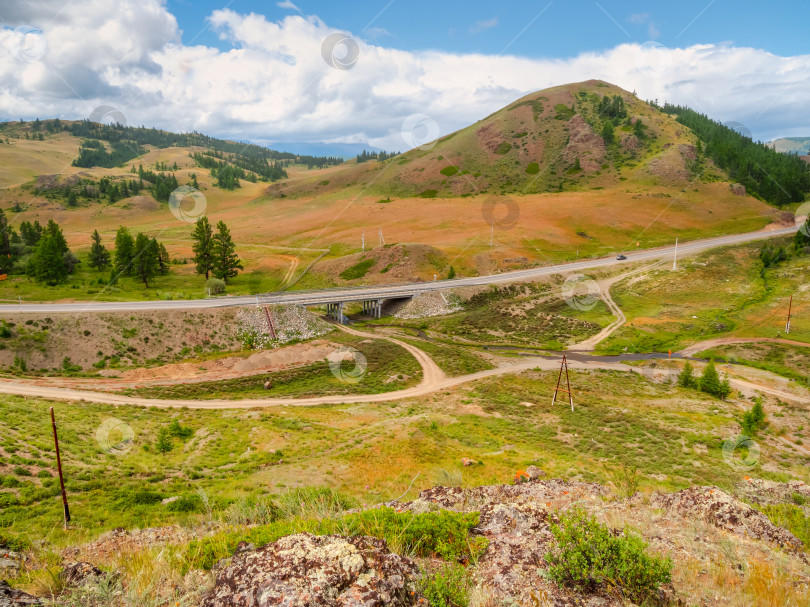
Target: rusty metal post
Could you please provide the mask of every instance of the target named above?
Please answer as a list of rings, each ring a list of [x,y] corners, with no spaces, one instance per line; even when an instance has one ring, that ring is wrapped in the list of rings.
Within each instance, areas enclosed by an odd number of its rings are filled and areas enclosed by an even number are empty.
[[[68,530],[68,524],[71,520],[63,476],[59,446],[53,406],[51,407],[50,412],[53,434],[55,445],[58,471],[60,482],[63,505],[64,508],[65,530]]]

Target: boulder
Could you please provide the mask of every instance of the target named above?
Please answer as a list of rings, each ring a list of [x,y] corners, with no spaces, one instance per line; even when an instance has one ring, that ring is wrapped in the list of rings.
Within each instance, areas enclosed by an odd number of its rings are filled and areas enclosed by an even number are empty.
[[[730,189],[733,194],[740,196],[746,196],[747,192],[746,188],[743,184],[735,183],[730,185]]]
[[[106,573],[89,563],[83,562],[74,562],[67,565],[60,574],[60,577],[66,586],[83,586],[90,578],[101,578],[106,577]]]
[[[36,606],[45,604],[38,598],[21,591],[11,588],[5,580],[0,580],[0,607],[13,607]]]
[[[235,555],[230,564],[217,573],[214,589],[202,599],[200,607],[265,607],[277,605],[293,607],[350,606],[354,607],[409,606],[417,602],[410,586],[418,574],[418,568],[411,559],[391,553],[384,540],[368,537],[316,536],[304,533],[285,537],[256,551],[246,550]]]
[[[536,466],[532,465],[526,468],[526,472],[528,475],[530,480],[534,480],[546,475],[545,472]]]
[[[21,568],[24,558],[21,553],[13,551],[0,547],[0,576],[7,576],[13,578],[17,577]]]

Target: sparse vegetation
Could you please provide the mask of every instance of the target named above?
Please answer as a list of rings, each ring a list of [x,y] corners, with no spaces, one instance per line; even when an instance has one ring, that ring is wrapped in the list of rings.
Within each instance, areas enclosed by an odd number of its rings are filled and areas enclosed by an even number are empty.
[[[614,588],[635,602],[644,601],[654,596],[660,586],[671,581],[672,563],[670,559],[648,554],[645,542],[638,536],[626,530],[618,535],[582,510],[576,508],[560,515],[560,524],[550,526],[557,543],[556,549],[546,555],[549,576],[558,583],[583,589]]]

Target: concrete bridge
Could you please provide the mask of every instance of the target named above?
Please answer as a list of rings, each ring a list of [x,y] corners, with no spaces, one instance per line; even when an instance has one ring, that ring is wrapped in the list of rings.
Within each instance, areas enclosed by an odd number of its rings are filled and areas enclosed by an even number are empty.
[[[399,295],[395,297],[368,299],[357,299],[353,298],[343,299],[337,301],[326,303],[326,316],[342,324],[347,324],[347,318],[343,312],[344,304],[361,301],[363,305],[363,314],[375,318],[382,318],[382,310],[384,303],[387,299],[409,299],[418,294],[417,292],[409,295]]]

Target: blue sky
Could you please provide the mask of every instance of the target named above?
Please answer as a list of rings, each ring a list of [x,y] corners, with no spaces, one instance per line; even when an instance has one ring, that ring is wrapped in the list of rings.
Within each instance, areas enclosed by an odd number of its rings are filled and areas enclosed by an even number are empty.
[[[810,11],[806,2],[733,2],[729,0],[687,0],[682,2],[559,0],[481,2],[380,0],[351,3],[277,0],[24,0],[0,6],[0,118],[87,118],[100,107],[112,107],[133,124],[246,140],[282,148],[285,142],[369,144],[389,150],[404,150],[410,142],[403,125],[429,122],[441,136],[467,126],[523,96],[547,87],[591,79],[605,80],[645,98],[687,105],[719,121],[743,124],[758,140],[810,135],[810,46],[806,32]],[[349,66],[337,65],[324,46],[338,34],[355,46],[357,60]]]
[[[678,2],[565,0],[531,2],[514,0],[482,1],[367,0],[362,2],[318,2],[298,0],[294,4],[306,15],[316,15],[331,26],[366,40],[394,48],[411,51],[432,49],[450,52],[496,54],[504,52],[534,58],[571,57],[587,51],[602,51],[622,43],[656,41],[668,47],[681,47],[704,43],[728,43],[759,48],[784,56],[804,54],[810,46],[807,26],[810,22],[810,3],[797,0],[774,2],[718,0],[682,0]],[[208,26],[207,17],[214,10],[225,8],[241,13],[259,13],[275,21],[297,11],[278,6],[279,2],[254,0],[212,1],[169,0],[168,9],[178,18],[184,44],[200,43],[226,49],[231,45],[221,40]]]

